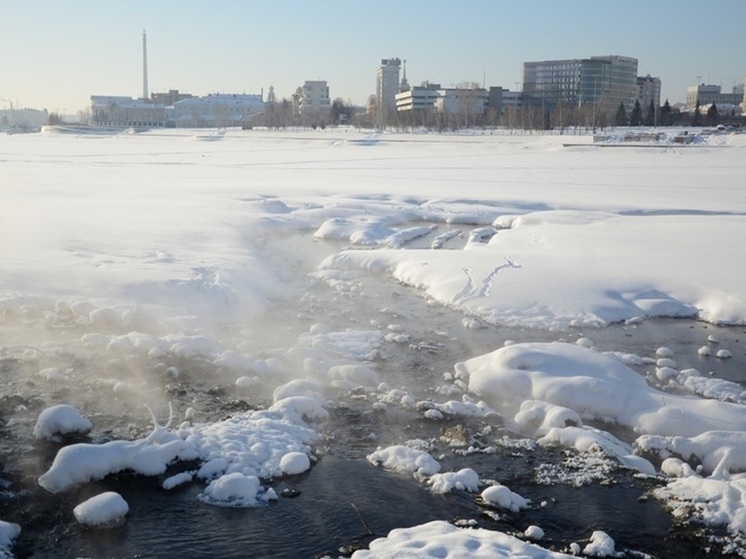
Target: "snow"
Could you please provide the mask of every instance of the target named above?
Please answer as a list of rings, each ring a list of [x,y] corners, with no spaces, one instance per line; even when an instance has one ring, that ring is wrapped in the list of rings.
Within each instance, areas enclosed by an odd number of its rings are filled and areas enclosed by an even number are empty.
[[[505,509],[516,512],[529,506],[529,501],[517,494],[513,492],[507,487],[498,483],[496,483],[483,490],[480,495],[484,503],[491,506]]]
[[[181,472],[183,473],[176,474],[167,478],[162,482],[162,486],[164,490],[170,490],[182,485],[193,481],[193,475],[188,472]]]
[[[509,558],[542,559],[552,559],[569,558],[571,555],[550,551],[503,533],[484,529],[459,528],[444,521],[434,521],[418,526],[392,530],[386,538],[380,538],[371,542],[368,550],[359,550],[352,554],[352,559],[413,559],[417,558],[446,559],[486,559]]]
[[[738,242],[746,235],[746,198],[743,194],[745,136],[723,135],[686,150],[673,146],[602,149],[593,146],[563,147],[561,136],[434,136],[376,134],[360,143],[340,141],[335,132],[274,134],[229,130],[214,142],[192,142],[195,132],[167,131],[91,139],[60,135],[1,136],[3,198],[0,234],[13,242],[0,243],[0,311],[9,330],[37,320],[77,351],[102,355],[100,370],[80,370],[55,363],[56,341],[0,347],[15,362],[41,361],[31,380],[51,406],[40,413],[33,435],[45,439],[91,431],[90,422],[70,403],[58,401],[103,386],[118,401],[140,406],[144,376],[134,373],[147,360],[167,382],[188,382],[200,376],[193,363],[210,370],[199,382],[227,385],[246,394],[274,394],[265,408],[198,423],[204,410],[191,408],[180,427],[154,425],[152,434],[138,439],[71,444],[62,448],[38,483],[49,492],[63,492],[121,471],[160,476],[178,461],[198,460],[197,470],[166,477],[164,490],[190,483],[203,483],[202,502],[223,506],[256,506],[275,498],[265,481],[307,471],[328,417],[326,388],[373,393],[389,380],[377,366],[387,345],[416,343],[394,318],[348,329],[316,322],[282,351],[255,341],[266,330],[276,330],[281,308],[294,306],[302,281],[324,282],[342,298],[360,296],[360,274],[373,275],[380,285],[409,286],[432,306],[449,308],[462,316],[462,336],[477,336],[491,325],[580,333],[577,343],[511,343],[483,355],[465,355],[444,387],[433,387],[440,399],[421,412],[426,419],[503,417],[506,428],[545,445],[569,448],[583,456],[608,458],[644,474],[671,476],[657,495],[677,516],[725,526],[743,537],[746,410],[740,384],[679,369],[671,348],[658,347],[647,378],[630,367],[645,360],[597,350],[587,332],[616,323],[634,327],[653,317],[688,317],[719,325],[746,325],[746,299],[740,282],[746,271]],[[561,557],[502,533],[458,528],[439,522],[393,532],[354,557],[419,556]],[[479,471],[440,472],[440,462],[423,449],[392,443],[367,455],[372,465],[413,474],[437,492],[480,490]],[[306,279],[277,264],[294,251],[277,247],[301,235],[313,239],[303,247],[318,256],[316,270]],[[485,503],[515,511],[528,505],[506,487],[493,483],[480,494]],[[698,343],[702,362],[733,360],[735,351],[713,335]],[[405,390],[385,390],[374,406],[415,406],[415,397]],[[614,556],[614,543],[604,532],[595,532],[584,554]],[[114,500],[86,518],[123,517]],[[1,523],[0,554],[6,553],[17,531]],[[607,424],[627,429],[631,438],[624,441],[602,429]]]
[[[310,459],[306,453],[296,452],[289,452],[282,457],[280,461],[280,467],[283,473],[287,475],[296,475],[307,471],[310,467]]]
[[[76,506],[73,511],[75,518],[80,524],[92,527],[111,527],[121,524],[129,511],[129,507],[126,501],[116,492],[109,491],[102,493],[91,498]]]
[[[617,553],[615,550],[615,543],[609,535],[602,531],[594,531],[591,537],[590,543],[583,548],[583,553],[591,557],[620,557],[624,555],[623,553]]]
[[[517,412],[516,406],[528,400],[537,400],[573,410],[582,421],[599,420],[613,422],[632,428],[641,434],[678,435],[685,436],[696,435],[709,430],[746,429],[746,408],[731,403],[697,399],[664,393],[648,386],[644,378],[615,358],[575,344],[554,342],[514,344],[456,365],[456,370],[466,370],[469,375],[469,388],[499,412]]]
[[[472,468],[464,468],[456,472],[449,472],[434,474],[426,481],[431,487],[432,493],[441,494],[448,493],[454,490],[466,491],[474,493],[477,492],[480,484],[478,475]]]
[[[210,482],[203,492],[199,497],[205,503],[217,506],[228,507],[255,507],[277,498],[273,489],[264,490],[259,479],[252,475],[247,476],[239,472],[233,472]]]
[[[39,416],[34,431],[34,437],[50,440],[57,435],[67,435],[73,433],[87,434],[92,428],[92,424],[87,418],[83,417],[78,409],[69,405],[62,404],[46,408]]]
[[[431,476],[437,473],[440,469],[439,463],[425,451],[411,448],[403,445],[395,445],[385,448],[380,448],[366,457],[371,464],[395,471],[404,472],[411,472],[416,476],[421,478],[427,476]]]
[[[0,558],[12,558],[11,549],[13,544],[13,540],[18,537],[21,532],[21,527],[17,524],[0,520]]]

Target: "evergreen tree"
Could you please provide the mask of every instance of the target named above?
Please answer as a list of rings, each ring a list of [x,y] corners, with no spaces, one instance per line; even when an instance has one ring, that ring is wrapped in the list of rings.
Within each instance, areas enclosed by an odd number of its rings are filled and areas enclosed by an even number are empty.
[[[716,104],[712,103],[709,108],[707,112],[707,119],[708,125],[712,126],[716,126],[719,122],[719,116]]]
[[[622,101],[616,113],[614,122],[615,126],[627,126],[628,122],[627,119],[626,110]]]
[[[647,109],[646,117],[644,123],[647,126],[655,126],[659,123],[656,122],[656,110],[654,102],[651,100],[649,105]]]
[[[639,100],[636,100],[632,111],[630,117],[630,126],[640,126],[642,123],[642,112]]]
[[[695,108],[694,112],[692,116],[691,123],[692,126],[701,126],[702,124],[702,120],[700,110],[700,103],[698,99],[697,99]]]
[[[659,121],[660,125],[665,126],[670,126],[672,123],[672,109],[667,98],[664,104],[660,110]]]

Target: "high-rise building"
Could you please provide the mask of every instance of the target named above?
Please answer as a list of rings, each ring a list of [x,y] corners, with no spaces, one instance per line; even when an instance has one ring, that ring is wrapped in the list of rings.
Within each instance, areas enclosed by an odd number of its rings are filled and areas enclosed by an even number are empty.
[[[644,113],[647,110],[652,102],[655,109],[661,106],[661,80],[657,77],[652,77],[648,74],[646,77],[638,76],[637,81],[637,98]]]
[[[376,108],[380,122],[385,122],[387,115],[396,113],[396,95],[399,91],[400,84],[399,77],[401,62],[399,58],[393,58],[391,59],[381,59],[381,65],[377,68],[376,79]]]
[[[622,103],[629,112],[637,97],[637,59],[616,55],[596,56],[586,59],[551,60],[524,63],[523,72],[523,95],[536,99],[539,104],[550,108],[561,102],[576,106],[589,105],[597,106],[608,112],[616,109]]]

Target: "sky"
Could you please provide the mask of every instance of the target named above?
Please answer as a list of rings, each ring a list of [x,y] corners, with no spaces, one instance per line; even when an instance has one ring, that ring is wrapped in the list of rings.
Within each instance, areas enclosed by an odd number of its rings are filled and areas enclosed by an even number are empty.
[[[0,41],[0,110],[14,106],[73,113],[88,106],[90,95],[121,95],[139,97],[142,93],[142,32],[147,31],[150,92],[174,89],[198,95],[213,93],[266,93],[273,84],[277,98],[289,97],[305,80],[327,80],[331,96],[362,105],[375,90],[375,72],[382,59],[396,57],[407,61],[407,76],[411,85],[428,80],[446,87],[469,80],[514,89],[522,77],[522,62],[616,54],[639,58],[638,73],[662,78],[662,100],[684,101],[687,87],[700,81],[722,85],[726,92],[746,77],[746,62],[735,44],[746,18],[746,2],[739,0],[713,0],[705,5],[695,0],[630,0],[622,4],[592,0],[534,0],[530,3],[499,0],[470,0],[442,7],[426,0],[380,0],[370,3],[333,0],[266,2],[236,0],[202,1],[131,0],[125,3],[103,3],[93,0],[0,0],[3,28]]]

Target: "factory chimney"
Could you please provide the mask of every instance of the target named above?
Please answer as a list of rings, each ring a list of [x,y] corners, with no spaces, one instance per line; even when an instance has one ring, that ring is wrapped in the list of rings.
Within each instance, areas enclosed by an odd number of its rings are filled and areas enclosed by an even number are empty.
[[[147,60],[147,42],[146,33],[144,29],[143,34],[143,95],[143,99],[147,101],[149,97],[148,88],[148,83]]]

